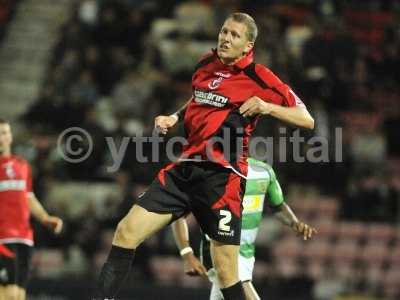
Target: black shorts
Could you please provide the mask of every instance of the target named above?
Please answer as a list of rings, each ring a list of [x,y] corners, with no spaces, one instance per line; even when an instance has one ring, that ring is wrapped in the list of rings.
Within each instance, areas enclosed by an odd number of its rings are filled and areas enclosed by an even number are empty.
[[[14,284],[19,286],[23,288],[26,288],[30,266],[30,262],[32,253],[32,247],[24,244],[18,243],[12,243],[8,244],[3,245],[13,252],[14,256],[15,257],[11,258],[0,255],[0,285],[9,285]]]
[[[145,193],[140,196],[137,204],[149,211],[157,213],[172,213],[173,217],[173,221],[192,212],[201,228],[210,238],[225,244],[240,245],[242,202],[245,184],[245,180],[230,169],[224,167],[212,162],[187,162],[173,163],[168,165],[160,171]]]

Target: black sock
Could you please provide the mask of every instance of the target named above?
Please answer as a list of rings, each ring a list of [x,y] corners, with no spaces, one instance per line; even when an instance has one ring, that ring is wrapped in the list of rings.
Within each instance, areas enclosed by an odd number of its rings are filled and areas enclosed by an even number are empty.
[[[96,289],[96,298],[104,299],[106,298],[111,299],[115,296],[130,272],[135,252],[135,249],[128,249],[119,247],[113,245],[110,252],[106,262],[104,264],[99,277]]]
[[[229,287],[221,289],[221,291],[224,297],[224,300],[245,300],[245,296],[241,281],[238,281],[237,283]]]

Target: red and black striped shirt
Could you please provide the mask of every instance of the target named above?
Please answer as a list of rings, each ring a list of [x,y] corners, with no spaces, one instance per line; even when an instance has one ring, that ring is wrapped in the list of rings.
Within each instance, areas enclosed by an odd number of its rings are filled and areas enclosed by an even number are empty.
[[[191,159],[212,160],[226,167],[232,168],[245,176],[247,175],[247,166],[246,159],[248,155],[248,147],[249,139],[259,117],[243,117],[239,112],[239,107],[252,96],[256,96],[268,102],[288,107],[305,106],[288,85],[285,84],[265,66],[253,63],[253,53],[251,52],[233,65],[225,65],[221,61],[214,50],[202,59],[197,66],[192,78],[192,98],[186,108],[184,116],[184,125],[188,140],[188,144],[184,146],[181,159]],[[222,148],[221,143],[212,142],[215,137],[225,137],[227,141]],[[236,143],[240,137],[241,144]]]

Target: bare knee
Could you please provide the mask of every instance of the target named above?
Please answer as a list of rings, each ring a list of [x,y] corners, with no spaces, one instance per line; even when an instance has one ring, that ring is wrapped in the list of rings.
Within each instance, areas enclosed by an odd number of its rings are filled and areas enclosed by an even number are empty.
[[[11,300],[22,300],[21,297],[24,290],[20,287],[16,285],[8,285],[3,288],[4,298],[4,299]]]
[[[20,288],[19,299],[22,300],[26,300],[26,289]]]
[[[227,263],[215,265],[217,272],[218,279],[222,287],[228,287],[234,284],[239,281],[237,274],[233,268],[229,264],[229,262],[225,262]]]
[[[242,283],[244,292],[245,294],[246,300],[259,300],[261,299],[258,294],[253,285],[251,281],[246,281]]]

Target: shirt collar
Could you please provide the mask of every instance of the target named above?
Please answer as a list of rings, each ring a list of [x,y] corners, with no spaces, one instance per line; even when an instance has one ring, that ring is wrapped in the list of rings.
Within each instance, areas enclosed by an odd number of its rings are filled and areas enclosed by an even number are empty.
[[[240,70],[242,70],[253,62],[254,58],[254,54],[253,49],[251,50],[242,58],[233,65],[229,65],[229,66],[222,63],[218,56],[216,48],[211,50],[215,53],[214,54],[218,59],[220,63],[228,67]]]

